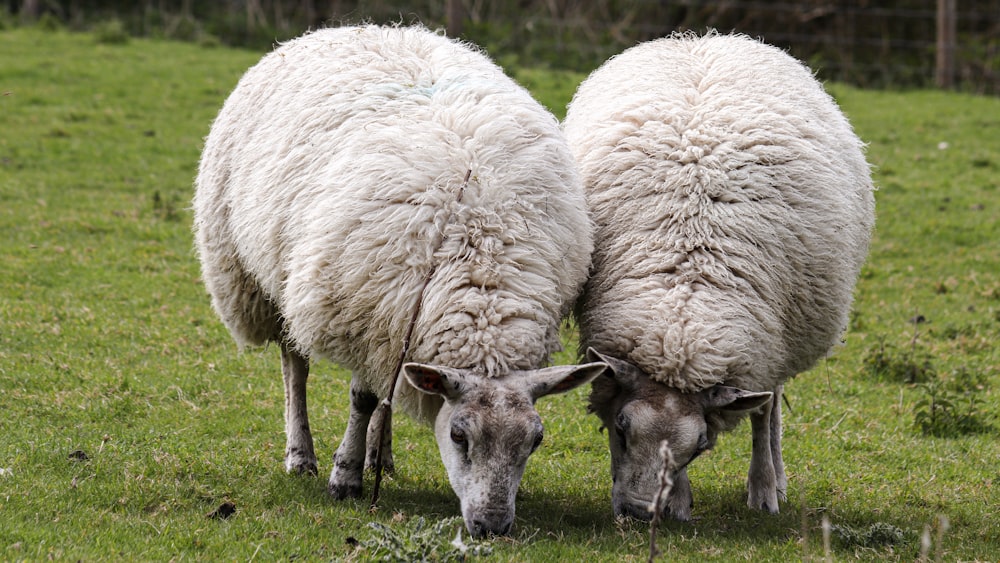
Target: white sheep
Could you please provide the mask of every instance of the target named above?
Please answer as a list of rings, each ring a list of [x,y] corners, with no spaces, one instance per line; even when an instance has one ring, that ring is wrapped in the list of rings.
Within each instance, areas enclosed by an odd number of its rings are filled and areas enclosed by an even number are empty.
[[[681,520],[690,518],[691,492],[685,466],[749,413],[754,445],[748,479],[748,506],[775,513],[788,488],[780,452],[782,383],[826,356],[846,329],[853,288],[867,252],[874,221],[873,187],[861,142],[836,104],[806,67],[781,50],[743,36],[681,34],[641,44],[607,61],[580,86],[568,108],[564,128],[583,175],[588,204],[596,224],[594,270],[578,306],[582,346],[593,348],[588,357],[605,359],[613,369],[593,383],[590,408],[610,431],[614,512],[650,519],[650,504],[658,490],[659,444],[666,439],[675,462],[675,485],[664,512]]]
[[[282,45],[245,73],[212,125],[201,160],[194,203],[196,243],[213,306],[240,346],[279,342],[285,386],[286,470],[315,473],[317,469],[306,409],[305,387],[310,357],[324,357],[352,370],[350,414],[344,438],[336,452],[328,489],[337,498],[360,496],[366,451],[366,430],[379,398],[388,396],[407,329],[416,310],[409,360],[403,370],[408,384],[397,385],[395,403],[419,420],[433,422],[441,455],[471,534],[507,533],[514,519],[514,498],[528,458],[541,441],[542,427],[534,399],[584,384],[605,369],[604,364],[539,368],[559,346],[559,324],[585,281],[592,248],[592,231],[578,173],[556,119],[479,51],[421,28],[366,26],[319,30]]]

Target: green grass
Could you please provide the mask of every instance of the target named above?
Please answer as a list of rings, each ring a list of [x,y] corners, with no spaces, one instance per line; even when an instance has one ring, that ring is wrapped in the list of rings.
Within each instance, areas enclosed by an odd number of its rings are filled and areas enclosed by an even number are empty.
[[[192,249],[189,204],[202,137],[239,75],[262,54],[143,40],[101,45],[91,36],[22,29],[0,31],[0,470],[0,560],[83,559],[322,560],[371,558],[374,550],[348,544],[377,542],[372,520],[406,535],[420,516],[433,523],[459,514],[430,431],[399,416],[396,427],[397,474],[385,481],[380,510],[369,515],[366,502],[334,502],[325,494],[325,478],[290,477],[283,472],[282,392],[276,349],[239,352],[209,307]],[[879,221],[846,343],[833,357],[789,384],[784,454],[790,478],[789,499],[777,517],[751,512],[744,506],[743,491],[749,456],[748,424],[722,438],[716,450],[690,468],[696,503],[693,523],[664,523],[657,541],[666,561],[784,561],[825,556],[821,520],[832,523],[831,558],[910,561],[921,555],[920,535],[931,525],[931,559],[1000,559],[1000,443],[997,430],[926,436],[914,422],[922,387],[873,375],[864,362],[881,342],[924,359],[941,383],[970,380],[986,421],[998,414],[1000,299],[1000,100],[934,92],[869,92],[830,85],[869,147],[877,181]],[[531,459],[519,495],[515,537],[492,541],[493,561],[641,561],[647,555],[647,526],[611,516],[608,454],[595,417],[584,414],[584,389],[538,403],[546,424],[546,443]],[[325,473],[346,420],[348,376],[329,363],[318,363],[309,388],[321,473]],[[559,115],[581,76],[526,69],[514,74]],[[228,520],[208,517],[226,501],[237,510]],[[938,518],[949,521],[938,543]]]

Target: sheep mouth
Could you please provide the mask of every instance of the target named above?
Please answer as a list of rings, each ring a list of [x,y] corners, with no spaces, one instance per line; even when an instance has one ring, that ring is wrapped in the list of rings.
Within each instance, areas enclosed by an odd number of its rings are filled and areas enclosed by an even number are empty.
[[[630,498],[620,498],[613,501],[614,509],[614,514],[618,516],[634,518],[641,521],[648,522],[652,520],[653,514],[651,502]]]
[[[466,525],[467,529],[472,536],[476,538],[481,538],[499,536],[508,536],[513,526],[513,515],[503,514],[492,514],[466,519]]]
[[[637,503],[627,502],[616,505],[615,510],[615,515],[617,516],[630,517],[645,522],[652,521],[653,513],[650,509],[648,503]]]

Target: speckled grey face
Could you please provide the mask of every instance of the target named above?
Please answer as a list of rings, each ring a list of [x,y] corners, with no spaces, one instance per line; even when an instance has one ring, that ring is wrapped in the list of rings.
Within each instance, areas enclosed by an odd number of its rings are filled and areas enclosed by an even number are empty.
[[[653,381],[638,368],[630,363],[589,351],[589,359],[599,358],[611,367],[606,373],[593,381],[590,410],[600,417],[608,431],[612,465],[612,503],[616,515],[626,515],[645,520],[652,518],[652,503],[660,489],[659,472],[663,463],[660,454],[660,444],[666,440],[673,460],[672,474],[675,484],[664,509],[664,515],[683,520],[690,519],[690,491],[685,469],[697,457],[714,446],[720,426],[711,422],[714,414],[732,414],[740,416],[759,407],[770,400],[772,393],[756,393],[718,385],[696,393],[685,393]]]
[[[469,532],[476,537],[492,534],[501,535],[509,533],[515,516],[515,496],[529,456],[541,445],[543,431],[541,420],[534,407],[535,400],[545,395],[564,392],[590,381],[608,368],[604,363],[592,363],[579,366],[561,366],[536,370],[512,372],[501,378],[486,378],[466,370],[417,364],[405,364],[404,373],[408,382],[421,391],[442,395],[446,401],[435,421],[435,434],[443,462],[453,489],[460,498],[463,517]]]

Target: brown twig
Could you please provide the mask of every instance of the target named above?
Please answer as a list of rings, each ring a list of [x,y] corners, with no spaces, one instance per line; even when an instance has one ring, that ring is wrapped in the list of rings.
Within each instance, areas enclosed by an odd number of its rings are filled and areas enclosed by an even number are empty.
[[[659,455],[661,466],[658,475],[660,486],[651,504],[652,516],[650,524],[650,539],[648,563],[652,563],[660,553],[656,545],[656,539],[663,509],[674,483],[672,473],[676,465],[672,453],[669,448],[668,441],[664,440],[660,444]]]
[[[831,523],[828,516],[824,514],[821,521],[821,525],[824,554],[824,561],[827,563],[833,562],[831,546],[831,532],[832,530]]]
[[[386,397],[381,401],[378,408],[383,416],[378,417],[379,425],[374,434],[377,438],[375,468],[375,478],[369,510],[374,511],[377,507],[382,478],[383,446],[387,431],[391,430],[392,401],[399,376],[401,370],[409,351],[412,334],[422,305],[425,291],[436,272],[438,264],[432,264],[423,281],[403,339],[401,350],[397,360],[391,386]],[[456,204],[461,202],[472,173],[470,168],[466,174],[456,197]],[[432,256],[440,249],[446,238],[443,234],[443,226],[441,239],[437,244]],[[444,227],[452,220],[450,214]],[[386,421],[390,421],[387,426]]]

